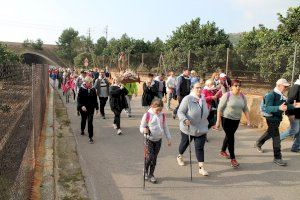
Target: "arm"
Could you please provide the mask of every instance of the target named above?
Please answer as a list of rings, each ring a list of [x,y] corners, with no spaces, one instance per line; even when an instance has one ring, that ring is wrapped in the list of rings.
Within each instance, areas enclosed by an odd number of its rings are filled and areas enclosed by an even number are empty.
[[[94,88],[95,95],[93,95],[93,100],[94,106],[96,110],[99,110],[98,102],[97,97],[96,91]]]
[[[178,115],[179,120],[184,122],[184,121],[189,119],[187,117],[186,114],[188,111],[188,98],[184,97],[180,105],[177,113]]]
[[[218,106],[217,117],[217,119],[215,127],[218,128],[220,127],[221,122],[221,118],[223,114],[225,107],[226,109],[227,94],[225,93],[221,98]]]
[[[133,86],[133,90],[135,95],[139,94],[138,93],[138,88],[137,83],[134,83]]]
[[[274,104],[274,100],[275,96],[274,92],[273,92],[269,94],[265,97],[265,101],[266,109],[265,107],[266,112],[270,113],[274,113],[279,111],[280,110],[279,108],[280,106],[281,105],[277,106],[272,105]]]
[[[148,125],[146,121],[146,113],[145,113],[142,118],[140,126],[140,133],[144,134],[144,129],[148,127]]]
[[[180,96],[180,86],[182,82],[182,76],[180,76],[177,81],[176,88],[176,95],[179,96]]]

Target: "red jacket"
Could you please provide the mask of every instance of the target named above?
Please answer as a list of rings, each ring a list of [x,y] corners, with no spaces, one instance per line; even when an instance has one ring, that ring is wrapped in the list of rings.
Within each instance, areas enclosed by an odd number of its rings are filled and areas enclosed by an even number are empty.
[[[205,97],[207,105],[209,110],[211,109],[212,102],[214,101],[213,97],[217,94],[217,99],[218,99],[222,97],[222,93],[220,89],[219,92],[217,89],[213,90],[204,89],[203,88],[202,93]]]

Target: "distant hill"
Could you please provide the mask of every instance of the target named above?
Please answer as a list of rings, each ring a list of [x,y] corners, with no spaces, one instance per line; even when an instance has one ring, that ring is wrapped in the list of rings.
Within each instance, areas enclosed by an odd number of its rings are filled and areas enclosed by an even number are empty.
[[[229,39],[234,46],[236,46],[238,43],[243,33],[229,33],[228,36],[229,34]]]

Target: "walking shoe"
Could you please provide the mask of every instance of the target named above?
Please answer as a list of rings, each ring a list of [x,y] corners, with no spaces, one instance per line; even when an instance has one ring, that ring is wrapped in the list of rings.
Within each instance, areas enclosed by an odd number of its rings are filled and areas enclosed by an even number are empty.
[[[115,124],[113,124],[113,128],[116,129],[117,129],[117,125]]]
[[[177,157],[177,161],[178,165],[183,166],[185,165],[183,158],[183,156],[182,155],[178,155]]]
[[[227,153],[226,151],[220,151],[219,155],[222,157],[226,158],[227,159],[231,158],[230,157]]]
[[[102,119],[106,119],[105,115],[102,115]]]
[[[281,159],[274,159],[273,162],[278,165],[281,166],[286,166],[287,164],[287,162]]]
[[[84,136],[84,131],[82,131],[81,134],[81,136]]]
[[[204,176],[208,176],[210,174],[203,168],[205,167],[199,167],[199,173]]]
[[[291,152],[298,153],[300,153],[300,149],[291,149]]]
[[[235,160],[237,159],[231,159],[231,165],[233,168],[237,168],[239,165],[239,163]]]
[[[133,116],[130,114],[128,114],[128,117],[131,118]]]
[[[91,144],[95,143],[94,142],[92,138],[89,138],[89,143]]]
[[[158,183],[157,182],[157,179],[152,175],[149,179],[150,182],[154,184]]]
[[[264,152],[262,148],[260,147],[262,146],[258,146],[257,141],[254,145],[254,148],[256,148],[258,152],[263,153]]]
[[[121,129],[118,129],[117,131],[117,135],[123,134],[122,133]]]

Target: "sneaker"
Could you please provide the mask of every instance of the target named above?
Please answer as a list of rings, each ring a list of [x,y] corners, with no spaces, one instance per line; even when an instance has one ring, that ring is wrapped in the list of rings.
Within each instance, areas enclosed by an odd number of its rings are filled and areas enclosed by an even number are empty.
[[[254,148],[256,148],[258,152],[263,153],[264,152],[262,148],[260,147],[262,146],[258,146],[257,141],[254,145]]]
[[[149,179],[150,182],[154,184],[157,183],[157,179],[153,176],[152,175]]]
[[[85,134],[83,130],[81,133],[81,136],[85,136],[83,135]]]
[[[239,163],[235,160],[237,159],[231,159],[231,165],[233,168],[237,168],[239,165]]]
[[[183,156],[182,155],[178,155],[177,158],[177,162],[179,166],[184,166],[185,164],[183,160]]]
[[[208,176],[210,174],[203,168],[205,167],[199,167],[199,173],[204,176]]]
[[[230,157],[227,153],[226,151],[220,151],[219,155],[222,157],[226,158],[227,159],[231,158]]]
[[[117,125],[115,124],[113,124],[113,128],[116,129],[117,129]]]
[[[95,143],[94,142],[92,138],[89,138],[89,143],[91,144]]]
[[[286,166],[287,164],[287,162],[281,159],[274,159],[273,162],[278,165],[281,166]]]
[[[131,118],[133,116],[130,114],[128,114],[128,117]]]
[[[122,133],[121,129],[118,129],[117,131],[117,135],[123,134]]]
[[[105,114],[104,116],[103,114],[102,119],[106,119]]]
[[[300,149],[291,149],[291,152],[298,153],[300,153]]]

